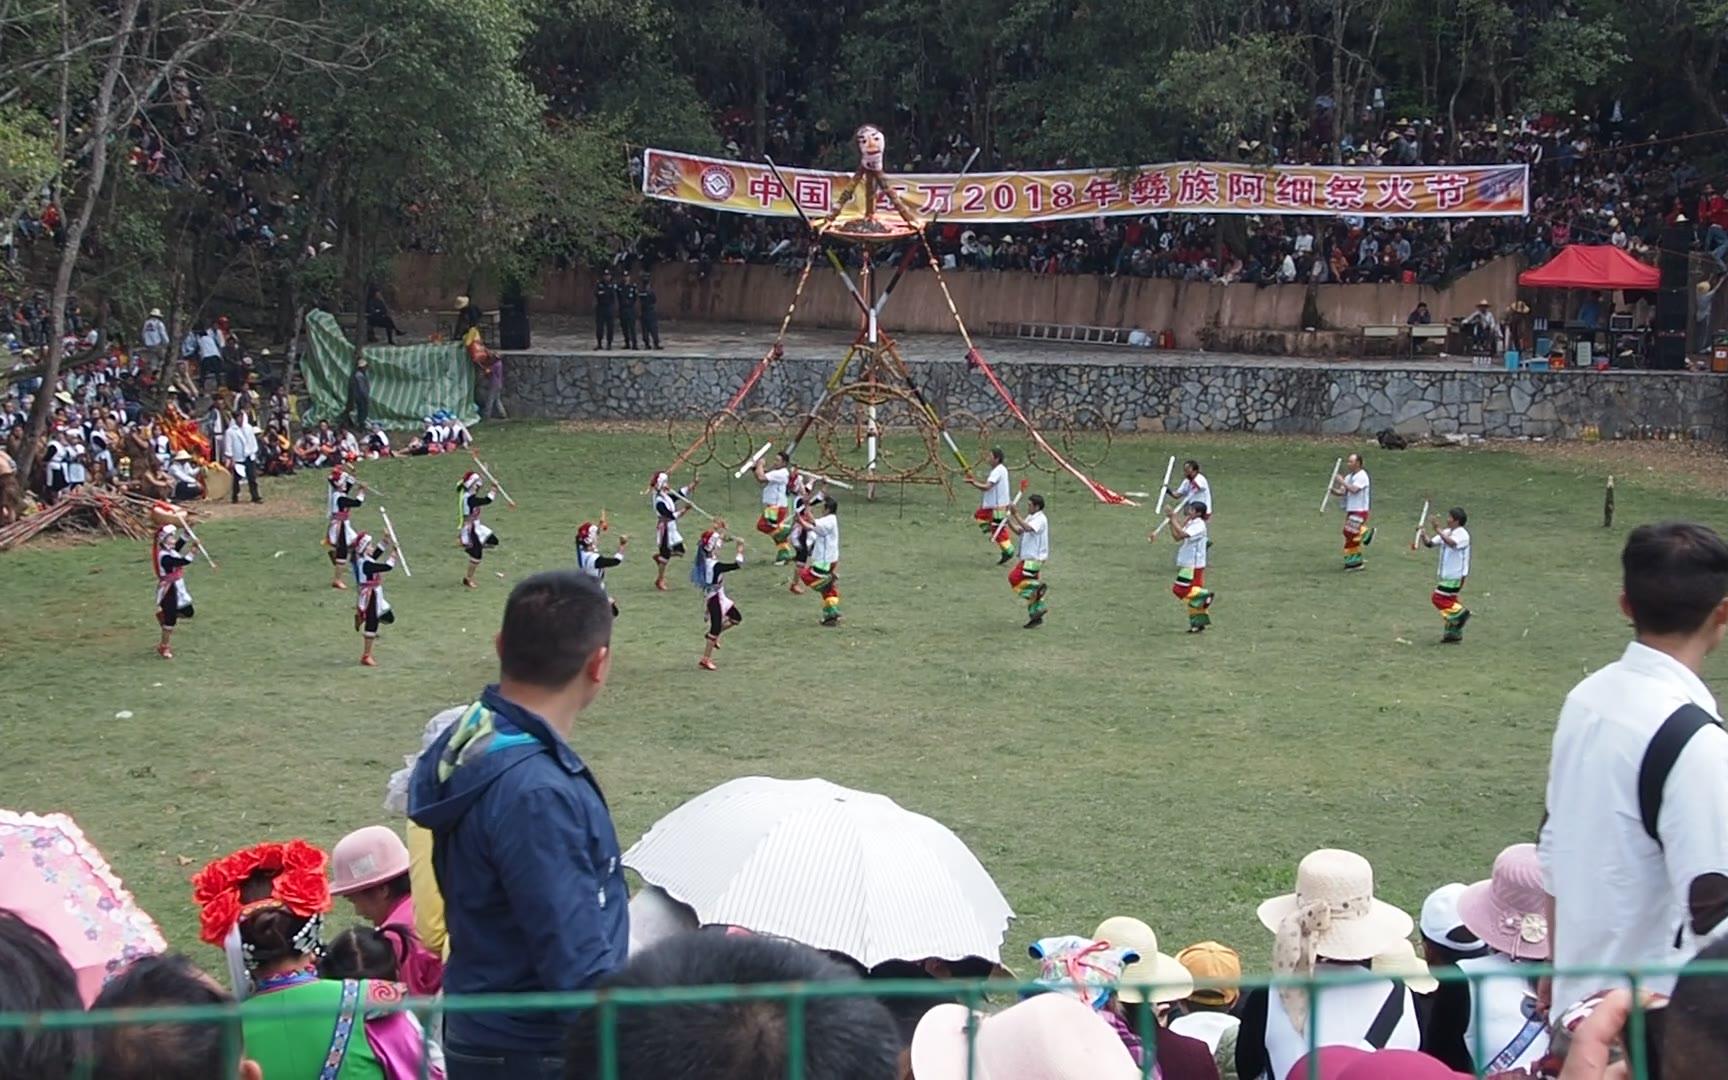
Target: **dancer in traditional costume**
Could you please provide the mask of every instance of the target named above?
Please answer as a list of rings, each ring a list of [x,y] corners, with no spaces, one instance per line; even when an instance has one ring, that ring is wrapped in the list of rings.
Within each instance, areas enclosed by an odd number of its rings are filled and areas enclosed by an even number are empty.
[[[771,539],[776,546],[775,564],[780,565],[793,561],[794,553],[789,540],[792,527],[788,490],[796,475],[796,470],[791,464],[789,456],[784,450],[777,453],[778,463],[773,469],[766,469],[763,461],[758,457],[753,467],[754,475],[761,487],[761,512],[755,528]]]
[[[657,567],[656,590],[667,591],[666,570],[670,560],[685,555],[685,546],[677,521],[691,508],[688,500],[699,484],[699,479],[693,479],[689,485],[675,489],[671,488],[668,473],[658,472],[651,478],[652,504],[656,514],[657,550],[653,560]]]
[[[1188,633],[1201,633],[1211,625],[1209,610],[1215,595],[1206,585],[1205,576],[1208,543],[1206,519],[1208,508],[1204,503],[1190,502],[1180,507],[1171,507],[1167,512],[1172,539],[1178,544],[1176,559],[1177,570],[1172,592],[1177,598],[1186,602],[1189,622]],[[1156,532],[1148,538],[1156,541]]]
[[[153,546],[152,561],[157,583],[156,596],[156,617],[161,629],[161,637],[155,651],[166,661],[175,658],[171,648],[171,638],[179,620],[194,617],[193,602],[183,578],[185,568],[195,560],[195,554],[187,549],[188,539],[176,525],[164,524],[157,529]]]
[[[241,1032],[246,1055],[265,1076],[398,1080],[445,1077],[442,1052],[410,1012],[398,1011],[407,992],[398,982],[319,978],[317,963],[323,951],[322,927],[332,903],[323,851],[299,839],[258,845],[211,862],[192,879],[194,899],[200,910],[200,938],[224,951],[239,986]]]
[[[965,481],[982,492],[979,508],[974,515],[982,532],[991,538],[1000,550],[998,565],[1007,564],[1015,556],[1013,534],[1004,525],[1007,509],[1011,504],[1009,492],[1010,482],[1009,471],[1005,464],[1005,456],[1002,448],[992,448],[992,466],[985,480],[979,481],[968,474]]]
[[[625,560],[625,550],[629,539],[628,535],[620,535],[618,545],[614,555],[608,557],[599,553],[598,546],[600,527],[591,522],[582,522],[576,533],[576,544],[578,565],[583,572],[595,578],[607,594],[615,617],[619,614],[618,604],[610,595],[605,586],[605,571],[620,564]]]
[[[741,567],[745,561],[745,545],[742,539],[736,541],[734,561],[720,562],[718,553],[724,539],[719,527],[702,533],[690,576],[692,583],[703,591],[707,625],[706,644],[698,666],[706,670],[717,670],[712,656],[720,645],[720,634],[742,621],[742,613],[726,594],[722,579],[725,574]]]
[[[825,497],[825,489],[820,488],[809,473],[795,472],[792,479],[791,498],[791,531],[788,539],[793,551],[793,572],[789,585],[789,592],[800,594],[806,590],[801,579],[810,562],[812,535],[807,525],[809,518],[808,511]]]
[[[1189,459],[1183,462],[1183,481],[1173,489],[1166,489],[1166,493],[1180,507],[1196,502],[1208,507],[1207,518],[1209,523],[1216,506],[1213,488],[1208,479],[1203,473],[1197,460]]]
[[[1028,620],[1024,625],[1025,630],[1041,627],[1047,611],[1047,585],[1042,579],[1042,571],[1049,557],[1049,528],[1043,495],[1031,494],[1027,500],[1031,513],[1022,518],[1012,503],[1007,507],[1005,525],[1012,533],[1020,536],[1019,559],[1008,575],[1008,584],[1027,605]]]
[[[325,540],[325,545],[332,567],[331,588],[346,589],[343,574],[349,562],[356,531],[350,521],[351,512],[365,502],[365,492],[357,477],[346,469],[339,466],[330,470],[327,479],[329,488],[327,509],[329,518]]]
[[[1371,495],[1371,482],[1361,455],[1352,453],[1347,459],[1345,471],[1333,481],[1331,492],[1342,500],[1344,511],[1343,538],[1344,569],[1348,571],[1361,571],[1365,566],[1363,549],[1373,541],[1374,529],[1367,524],[1370,517]]]
[[[362,666],[375,667],[377,663],[373,655],[374,645],[381,625],[394,623],[395,615],[384,594],[381,575],[395,569],[395,559],[382,540],[374,540],[369,534],[362,532],[357,535],[351,549],[351,565],[357,591],[354,621],[356,630],[363,634],[363,651],[359,662]]]
[[[498,536],[479,520],[484,507],[493,503],[497,493],[495,488],[481,495],[482,475],[470,469],[464,476],[458,487],[460,521],[457,540],[468,556],[468,566],[462,584],[469,589],[476,588],[475,576],[483,558],[486,548],[499,546]]]
[[[801,573],[802,584],[820,593],[822,600],[821,625],[829,627],[837,626],[841,617],[837,570],[840,557],[840,525],[837,514],[838,502],[832,495],[826,495],[805,511],[803,523],[810,537],[809,563]]]
[[[1430,601],[1444,619],[1442,643],[1461,643],[1464,626],[1471,616],[1471,611],[1460,602],[1460,595],[1470,572],[1471,538],[1466,526],[1468,515],[1462,507],[1455,507],[1448,510],[1446,525],[1441,525],[1438,515],[1424,525],[1420,535],[1424,546],[1439,549],[1438,579]]]

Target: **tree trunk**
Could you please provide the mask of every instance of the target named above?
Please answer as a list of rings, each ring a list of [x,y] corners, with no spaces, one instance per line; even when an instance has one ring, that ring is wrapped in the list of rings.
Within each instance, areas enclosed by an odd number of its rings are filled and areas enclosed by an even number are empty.
[[[91,172],[77,215],[67,226],[51,299],[51,334],[44,361],[43,385],[34,402],[18,464],[18,474],[27,484],[37,459],[37,449],[46,428],[62,363],[62,340],[65,329],[65,309],[84,236],[99,199],[106,176],[114,117],[113,108],[114,96],[142,0],[121,0],[117,31],[106,63],[91,122],[93,151]],[[63,196],[60,201],[63,220],[67,207]]]
[[[1343,103],[1342,53],[1345,13],[1344,0],[1333,0],[1332,9],[1331,44],[1331,94],[1333,101],[1333,134],[1331,159],[1333,164],[1342,163],[1341,146],[1348,130],[1348,119]]]

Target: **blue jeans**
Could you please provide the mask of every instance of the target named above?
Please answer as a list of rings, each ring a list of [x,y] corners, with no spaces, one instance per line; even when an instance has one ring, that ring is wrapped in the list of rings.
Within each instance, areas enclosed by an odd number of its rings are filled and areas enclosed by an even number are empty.
[[[512,1051],[447,1044],[445,1048],[446,1080],[562,1080],[564,1073],[564,1058],[560,1055]]]

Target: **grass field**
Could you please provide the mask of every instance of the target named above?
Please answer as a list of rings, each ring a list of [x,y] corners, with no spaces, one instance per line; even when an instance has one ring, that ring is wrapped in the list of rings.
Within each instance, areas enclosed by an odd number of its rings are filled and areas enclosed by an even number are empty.
[[[632,533],[631,559],[608,582],[621,605],[612,682],[574,739],[605,787],[626,845],[680,800],[735,775],[813,776],[882,792],[955,828],[991,870],[1018,913],[1011,950],[1042,934],[1088,931],[1103,915],[1140,914],[1173,946],[1218,937],[1264,964],[1271,939],[1253,919],[1255,903],[1288,887],[1296,860],[1317,845],[1353,847],[1375,861],[1383,896],[1412,910],[1434,884],[1483,875],[1501,845],[1531,836],[1541,815],[1548,731],[1566,689],[1621,650],[1628,634],[1614,607],[1619,544],[1632,524],[1673,516],[1723,524],[1723,503],[1645,473],[1621,484],[1616,527],[1601,528],[1602,447],[1595,457],[1499,449],[1368,453],[1381,532],[1362,575],[1340,572],[1338,514],[1316,512],[1325,474],[1347,443],[1257,438],[1118,438],[1099,476],[1116,487],[1153,489],[1168,453],[1199,455],[1219,494],[1210,580],[1218,595],[1213,633],[1187,636],[1181,604],[1170,595],[1172,545],[1147,546],[1150,511],[1096,505],[1071,481],[1033,473],[1053,520],[1049,623],[1034,633],[970,518],[975,499],[911,486],[872,505],[843,500],[843,628],[820,630],[816,597],[787,594],[783,574],[757,562],[727,580],[747,618],[725,641],[719,673],[700,672],[701,604],[678,563],[672,593],[654,593],[644,479],[668,457],[664,437],[509,424],[482,432],[484,454],[523,505],[487,515],[502,538],[473,593],[460,588],[453,493],[465,456],[366,464],[406,544],[416,576],[388,582],[400,620],[379,642],[380,669],[360,669],[350,593],[331,591],[321,548],[323,475],[269,483],[263,507],[219,508],[201,533],[222,564],[188,573],[199,615],[178,634],[173,664],[153,655],[152,584],[142,544],[54,545],[0,555],[0,704],[10,751],[0,758],[0,805],[74,813],[176,943],[200,954],[186,880],[207,858],[256,839],[302,835],[326,845],[351,828],[383,820],[383,786],[433,711],[469,699],[494,673],[491,645],[509,583],[534,570],[571,564],[574,525],[607,507],[616,533]],[[1428,602],[1435,557],[1406,550],[1422,498],[1469,507],[1476,560],[1465,598],[1476,614],[1463,647],[1438,646],[1440,622]],[[698,500],[747,536],[759,561],[769,544],[754,531],[755,485],[710,468]]]

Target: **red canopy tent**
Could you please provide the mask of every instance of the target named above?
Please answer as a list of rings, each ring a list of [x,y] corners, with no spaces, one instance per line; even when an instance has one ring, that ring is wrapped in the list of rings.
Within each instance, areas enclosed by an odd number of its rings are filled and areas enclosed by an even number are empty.
[[[1518,281],[1520,285],[1535,287],[1634,290],[1654,291],[1659,288],[1660,274],[1657,268],[1639,261],[1620,249],[1610,245],[1568,245],[1546,264],[1520,274]]]

